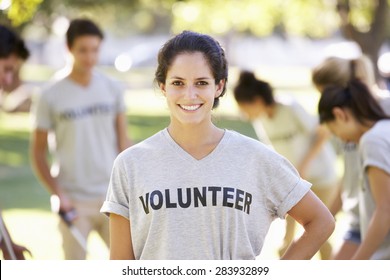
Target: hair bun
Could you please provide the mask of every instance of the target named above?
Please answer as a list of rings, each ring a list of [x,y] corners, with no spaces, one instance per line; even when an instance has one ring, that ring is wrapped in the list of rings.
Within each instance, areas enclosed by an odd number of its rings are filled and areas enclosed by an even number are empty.
[[[247,71],[243,71],[240,73],[239,80],[239,84],[250,84],[257,80],[253,72]]]

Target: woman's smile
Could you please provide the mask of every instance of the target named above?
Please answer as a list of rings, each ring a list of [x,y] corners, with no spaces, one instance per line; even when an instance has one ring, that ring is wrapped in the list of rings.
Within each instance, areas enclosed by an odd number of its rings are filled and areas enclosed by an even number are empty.
[[[204,104],[195,104],[189,105],[179,104],[178,106],[185,111],[189,111],[192,112],[197,110]]]

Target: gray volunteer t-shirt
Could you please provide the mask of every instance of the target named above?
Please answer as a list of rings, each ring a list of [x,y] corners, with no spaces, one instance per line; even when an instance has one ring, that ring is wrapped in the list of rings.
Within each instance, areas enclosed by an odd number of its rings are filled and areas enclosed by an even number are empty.
[[[58,169],[57,181],[71,199],[84,200],[100,198],[105,196],[113,163],[118,153],[116,126],[117,113],[124,112],[125,108],[122,91],[114,82],[107,77],[99,73],[94,73],[91,82],[87,87],[83,87],[68,78],[59,81],[46,88],[42,93],[36,105],[35,112],[35,128],[53,133],[55,140],[53,149],[54,161],[53,169]]]
[[[363,135],[359,143],[359,147],[363,165],[363,172],[364,176],[362,182],[363,183],[362,188],[359,193],[360,197],[359,201],[360,217],[362,237],[365,238],[368,228],[376,207],[376,205],[366,174],[366,169],[369,167],[376,167],[384,171],[388,174],[390,174],[390,120],[383,120],[378,122],[367,132]],[[371,259],[377,259],[390,260],[390,232],[389,232],[380,246]]]
[[[244,136],[235,132],[227,130],[217,147],[207,156],[200,160],[196,160],[176,143],[165,129],[144,141],[122,152],[115,161],[107,197],[101,209],[102,213],[114,213],[129,219],[131,224],[132,243],[136,259],[254,259],[260,254],[265,237],[273,220],[278,217],[284,218],[286,214],[309,190],[311,185],[300,178],[296,170],[287,160],[256,140]]]
[[[288,97],[277,97],[274,113],[272,117],[263,117],[253,123],[256,133],[260,135],[262,127],[258,125],[260,121],[275,151],[287,158],[295,167],[299,166],[313,144],[316,130],[319,124],[317,118],[305,111],[303,107],[293,99]],[[337,175],[335,167],[336,159],[336,154],[330,142],[325,142],[322,146],[319,152],[311,161],[306,171],[306,177],[315,187],[331,188],[337,183]]]

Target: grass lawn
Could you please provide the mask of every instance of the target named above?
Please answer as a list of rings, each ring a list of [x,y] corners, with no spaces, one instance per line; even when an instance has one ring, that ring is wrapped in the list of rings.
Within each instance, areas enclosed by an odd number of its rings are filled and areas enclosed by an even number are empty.
[[[60,236],[57,230],[57,217],[50,212],[49,195],[34,176],[29,163],[28,151],[31,123],[29,115],[25,113],[11,114],[0,112],[0,205],[3,210],[4,219],[15,241],[28,247],[33,252],[33,259],[46,260],[63,258],[61,247]],[[137,73],[130,77],[119,77],[137,88],[130,87],[126,96],[126,103],[128,107],[128,130],[134,142],[139,142],[167,126],[169,119],[164,99],[157,90],[152,90],[152,83],[148,82],[152,75],[150,70],[148,75]],[[301,69],[279,71],[269,68],[261,68],[259,74],[272,81],[280,94],[292,93],[310,112],[314,113],[318,96],[308,84],[307,70]],[[227,95],[221,101],[220,107],[215,112],[214,121],[218,126],[235,130],[256,139],[252,126],[241,119],[229,87]],[[275,222],[271,228],[267,238],[273,241],[266,242],[261,259],[277,259],[276,250],[281,241],[284,230],[284,222],[280,220]],[[93,234],[89,240],[89,250],[88,259],[108,259],[108,252],[97,235]],[[336,231],[334,239],[336,243],[343,228],[342,224]],[[231,78],[233,84],[238,74],[233,68]]]

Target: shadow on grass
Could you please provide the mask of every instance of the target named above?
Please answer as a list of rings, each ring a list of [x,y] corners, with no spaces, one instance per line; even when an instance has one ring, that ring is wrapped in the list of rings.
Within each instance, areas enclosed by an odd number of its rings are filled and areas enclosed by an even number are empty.
[[[50,211],[49,198],[49,194],[36,178],[31,168],[29,158],[29,140],[30,134],[28,130],[8,128],[0,128],[1,137],[0,148],[0,207],[3,209],[38,209],[46,211]],[[135,144],[151,136],[169,124],[169,116],[150,116],[128,115],[128,132]],[[240,120],[217,116],[213,118],[217,126],[237,131],[248,136],[255,138],[255,134],[251,125]],[[12,115],[7,115],[6,118],[12,118]]]

